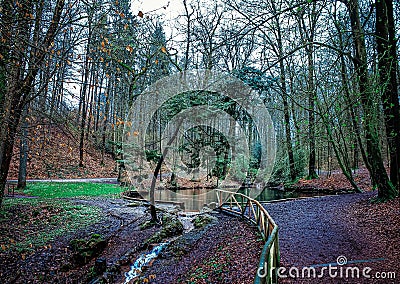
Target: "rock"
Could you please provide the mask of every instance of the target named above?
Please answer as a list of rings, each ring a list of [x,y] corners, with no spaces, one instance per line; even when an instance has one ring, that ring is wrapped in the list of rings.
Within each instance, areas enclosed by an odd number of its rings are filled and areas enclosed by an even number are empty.
[[[141,247],[134,247],[130,249],[121,257],[116,262],[109,270],[111,272],[116,272],[120,270],[121,266],[128,265],[133,257],[137,251],[141,250]],[[112,268],[114,267],[115,269]]]
[[[204,214],[196,216],[193,220],[194,227],[198,229],[198,228],[202,228],[211,223],[217,220],[217,218],[208,214]]]
[[[162,223],[162,229],[156,233],[151,237],[144,242],[148,245],[154,243],[159,243],[168,238],[182,234],[184,228],[177,216],[171,214],[165,213],[164,213],[161,219]]]
[[[148,220],[146,221],[139,226],[140,230],[144,230],[152,227],[156,225],[157,225],[157,223],[151,220]]]
[[[126,205],[128,207],[138,207],[143,206],[142,202],[132,202]]]
[[[104,258],[100,258],[96,259],[94,267],[94,273],[97,275],[103,274],[106,271],[107,267],[106,259]]]
[[[217,208],[218,206],[219,205],[215,202],[210,202],[209,204],[205,204],[204,208],[205,206],[205,208],[213,210]]]
[[[72,248],[74,252],[73,257],[74,262],[78,265],[82,265],[87,263],[94,257],[98,256],[105,249],[107,245],[107,241],[102,238],[99,234],[92,234],[89,240],[83,239],[75,239],[70,242]]]

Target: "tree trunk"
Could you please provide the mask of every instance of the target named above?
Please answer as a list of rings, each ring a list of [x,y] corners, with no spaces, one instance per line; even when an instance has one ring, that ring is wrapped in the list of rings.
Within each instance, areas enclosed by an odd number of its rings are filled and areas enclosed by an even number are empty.
[[[1,147],[2,156],[1,154],[0,174],[1,172],[0,179],[0,184],[1,188],[0,195],[0,209],[1,207],[4,195],[5,186],[12,156],[15,137],[19,122],[22,110],[19,106],[17,101],[14,99],[10,107],[16,111],[7,116],[10,122],[7,128],[5,139],[2,143]]]
[[[89,31],[88,40],[86,48],[86,55],[84,65],[84,77],[82,83],[82,87],[80,97],[80,102],[82,106],[81,109],[81,122],[80,129],[79,158],[79,166],[83,168],[84,152],[85,129],[87,114],[87,105],[86,107],[87,100],[86,95],[87,97],[87,88],[89,80],[89,72],[90,74],[89,65],[89,61],[91,41],[92,30],[91,25],[91,19],[89,16],[88,22],[89,24],[88,29]]]
[[[300,35],[302,39],[303,44],[307,44],[305,48],[307,59],[307,83],[308,105],[308,130],[309,148],[309,152],[308,179],[314,179],[318,177],[316,170],[316,157],[315,134],[315,101],[317,98],[314,79],[314,68],[315,70],[313,55],[314,57],[314,48],[313,44],[314,40],[316,27],[316,23],[318,16],[316,2],[314,1],[311,3],[312,7],[309,16],[309,28],[307,31],[307,25],[304,19],[304,10],[301,14],[300,12],[298,20],[300,28]]]
[[[381,93],[382,103],[384,111],[386,132],[389,150],[390,164],[390,180],[399,192],[400,169],[399,165],[400,161],[400,111],[397,87],[397,63],[396,36],[394,28],[393,7],[392,1],[388,0],[376,0],[376,37],[378,64],[379,80],[379,86],[382,88]]]
[[[186,25],[186,45],[185,50],[184,65],[184,69],[182,70],[186,70],[188,69],[189,61],[189,57],[191,38],[191,28],[190,30],[191,22],[191,16],[193,15],[194,11],[191,12],[193,13],[189,13],[188,5],[186,0],[183,0],[183,4],[185,9]]]
[[[356,100],[351,98],[350,90],[348,83],[347,70],[346,66],[345,57],[343,53],[340,54],[341,72],[341,80],[345,97],[345,102],[349,107],[350,117],[354,134],[356,138],[356,143],[354,143],[353,169],[358,168],[358,150],[360,150],[363,161],[365,161],[367,169],[370,170],[370,168],[364,146],[362,142],[362,136],[359,123],[355,112],[356,104]],[[343,40],[341,30],[343,29],[335,21],[335,26],[338,32],[340,50],[344,50]]]
[[[99,164],[103,165],[106,163],[104,163],[106,148],[106,137],[107,125],[109,120],[110,106],[110,95],[112,91],[112,80],[110,77],[108,80],[108,85],[107,90],[105,95],[105,99],[106,99],[104,107],[105,107],[103,123],[102,134],[102,143],[101,150],[102,150],[101,163]]]
[[[287,98],[285,93],[284,92],[283,97],[284,115],[285,125],[285,129],[286,145],[288,154],[289,164],[290,175],[291,181],[295,181],[297,176],[296,174],[294,157],[293,150],[291,135],[290,120],[289,108]],[[286,87],[286,84],[283,84],[282,88]]]
[[[348,4],[352,30],[352,35],[354,42],[355,50],[354,63],[358,79],[361,103],[364,112],[365,126],[365,133],[367,156],[367,162],[371,166],[370,175],[374,184],[378,187],[378,199],[383,200],[393,198],[396,194],[395,189],[391,183],[386,172],[383,161],[380,146],[379,132],[377,128],[377,110],[374,101],[374,95],[370,89],[368,74],[366,47],[363,30],[360,19],[358,0],[350,0]]]
[[[279,17],[275,17],[276,25],[276,36],[278,48],[279,65],[280,75],[280,83],[281,93],[283,104],[285,131],[286,145],[288,156],[289,163],[290,177],[291,181],[294,181],[296,178],[295,164],[293,150],[291,134],[290,119],[290,114],[288,100],[286,78],[285,64],[284,60],[281,25],[280,27]],[[276,14],[276,6],[272,0],[271,3],[274,14]]]
[[[18,181],[17,188],[22,189],[26,187],[27,166],[28,152],[28,119],[27,121],[28,109],[29,107],[27,103],[24,107],[22,118],[23,120],[21,128],[20,148],[19,165]]]
[[[348,163],[345,159],[346,152],[341,155],[340,154],[339,146],[335,143],[335,142],[330,124],[330,122],[325,119],[323,119],[324,124],[330,141],[328,143],[332,146],[339,165],[344,175],[350,183],[354,189],[355,191],[360,193],[363,192],[358,186],[354,180],[352,174],[351,170]],[[330,173],[330,168],[329,171]]]
[[[95,95],[97,92],[97,84],[96,79],[98,75],[98,74],[95,69],[96,69],[96,65],[92,63],[91,73],[90,86],[90,90],[88,96],[88,117],[86,135],[86,140],[89,140],[89,136],[91,131],[91,127],[93,118],[93,113],[94,113],[93,109],[95,97]]]
[[[314,179],[318,177],[316,170],[316,160],[315,137],[315,102],[316,96],[314,82],[314,67],[312,46],[307,47],[308,69],[308,77],[307,81],[308,81],[307,87],[308,91],[308,103],[309,111],[308,109],[309,129],[309,166],[308,179]]]
[[[157,217],[155,205],[155,188],[158,174],[160,173],[161,167],[164,160],[168,152],[169,147],[171,146],[177,135],[179,131],[180,127],[183,122],[183,118],[179,120],[176,128],[173,134],[168,141],[165,147],[162,151],[162,153],[158,161],[154,171],[151,185],[150,190],[150,209],[152,221],[157,222]]]

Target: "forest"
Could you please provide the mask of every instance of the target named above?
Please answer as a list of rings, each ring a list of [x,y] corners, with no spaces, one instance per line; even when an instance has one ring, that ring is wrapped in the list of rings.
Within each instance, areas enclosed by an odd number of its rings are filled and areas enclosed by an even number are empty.
[[[270,183],[292,183],[301,178],[315,179],[321,171],[341,170],[355,191],[361,191],[353,175],[358,168],[367,168],[374,189],[378,190],[377,201],[390,200],[398,195],[400,184],[400,136],[398,39],[400,27],[400,3],[389,0],[292,0],[262,1],[242,0],[196,1],[188,0],[154,3],[149,11],[136,9],[134,0],[18,0],[2,0],[0,10],[0,128],[1,143],[0,206],[3,199],[10,164],[16,148],[19,156],[19,186],[24,187],[31,157],[30,145],[34,139],[41,139],[41,147],[46,151],[46,142],[51,129],[58,128],[76,138],[79,156],[77,167],[84,167],[88,144],[93,145],[102,156],[100,167],[106,154],[111,154],[122,170],[124,166],[124,128],[128,122],[129,111],[137,98],[150,85],[167,76],[188,70],[204,69],[227,73],[239,79],[259,95],[271,115],[276,135],[276,157]],[[249,174],[257,168],[260,144],[257,130],[245,110],[218,94],[205,93],[200,97],[186,92],[160,106],[146,134],[152,142],[145,147],[147,158],[156,160],[162,155],[161,132],[169,120],[183,109],[196,106],[213,104],[230,115],[246,131],[250,143]],[[223,178],[230,163],[226,142],[214,128],[191,128],[179,150],[186,164],[193,168],[200,164],[198,147],[213,147],[217,164],[207,173],[218,180]]]
[[[178,283],[193,284],[216,283],[303,283],[317,277],[319,283],[377,283],[398,283],[400,252],[400,141],[399,70],[400,2],[390,0],[117,0],[0,0],[0,283]],[[331,268],[341,272],[332,276]]]

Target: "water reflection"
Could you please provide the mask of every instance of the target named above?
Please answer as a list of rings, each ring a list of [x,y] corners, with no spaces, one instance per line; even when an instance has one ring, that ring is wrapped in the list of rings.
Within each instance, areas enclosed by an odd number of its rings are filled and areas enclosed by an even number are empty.
[[[322,193],[317,191],[309,192],[304,192],[290,191],[282,190],[281,188],[271,187],[265,187],[261,192],[255,199],[258,201],[263,202],[273,201],[278,200],[291,198],[308,197],[314,197],[327,195],[326,193]],[[237,192],[244,194],[248,196],[251,194],[252,188],[242,188]]]
[[[199,189],[194,188],[192,189],[185,189],[173,191],[164,189],[155,190],[155,199],[157,204],[171,204],[179,206],[187,212],[194,211],[200,211],[210,209],[215,209],[220,200],[226,200],[230,194],[226,193],[218,193],[212,189],[198,188]],[[140,195],[146,200],[150,200],[149,191],[139,191]],[[238,187],[233,188],[224,188],[222,189],[231,192],[236,192]]]
[[[177,190],[173,191],[159,188],[159,189],[155,190],[155,199],[157,204],[170,204],[179,206],[187,212],[194,211],[201,211],[215,209],[218,205],[220,200],[226,201],[229,195],[228,193],[217,192],[212,189],[198,188]],[[231,188],[223,188],[225,191],[242,193],[261,202],[265,202],[290,198],[311,197],[327,195],[326,193],[314,192],[306,192],[286,191],[279,188],[271,187],[260,188],[250,187],[242,187],[238,190]],[[148,191],[139,191],[140,195],[147,200],[150,199]],[[242,198],[238,197],[236,199],[240,202]]]

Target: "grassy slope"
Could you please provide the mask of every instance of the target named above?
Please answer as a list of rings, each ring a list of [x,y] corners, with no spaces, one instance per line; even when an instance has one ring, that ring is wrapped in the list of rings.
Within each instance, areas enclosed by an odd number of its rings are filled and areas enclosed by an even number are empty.
[[[118,185],[110,184],[88,183],[44,183],[38,182],[40,183],[29,183],[27,189],[23,192],[28,195],[37,196],[43,198],[68,198],[90,196],[94,197],[97,196],[114,196],[120,194],[124,189]]]
[[[93,197],[97,196],[110,197],[117,195],[124,189],[116,185],[104,184],[78,183],[33,183],[25,190],[25,194],[39,197],[37,198],[11,198],[5,199],[3,206],[0,210],[0,247],[0,256],[2,251],[20,254],[22,258],[38,249],[48,247],[53,240],[58,237],[92,225],[102,219],[102,212],[98,207],[74,204],[64,198],[83,197]]]

